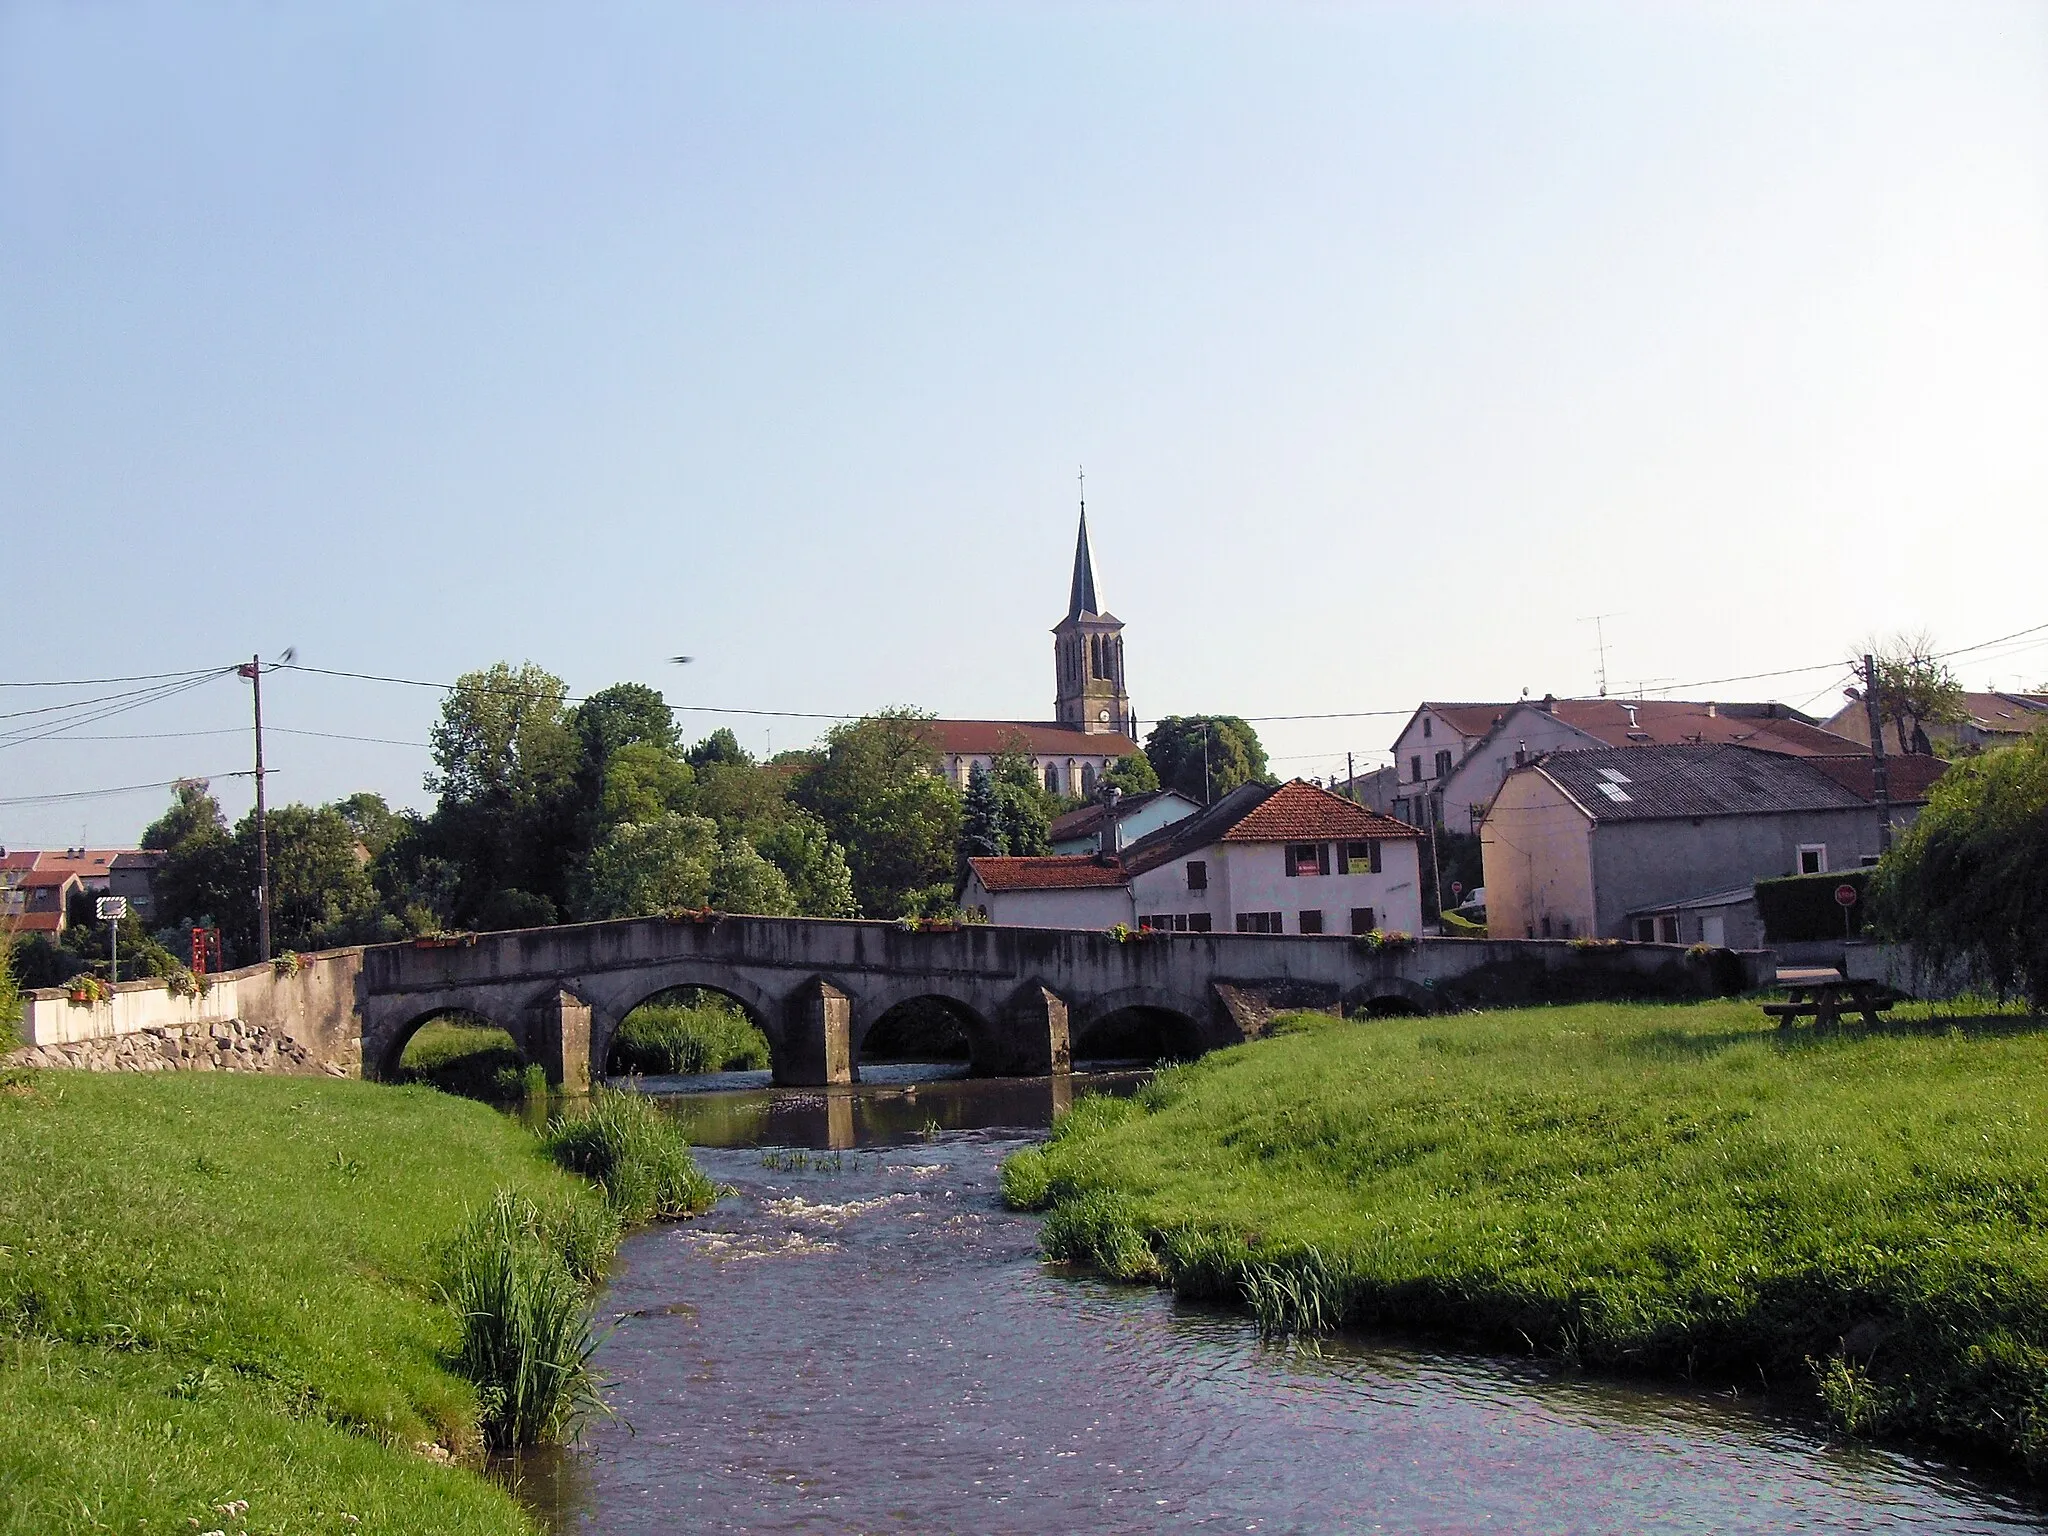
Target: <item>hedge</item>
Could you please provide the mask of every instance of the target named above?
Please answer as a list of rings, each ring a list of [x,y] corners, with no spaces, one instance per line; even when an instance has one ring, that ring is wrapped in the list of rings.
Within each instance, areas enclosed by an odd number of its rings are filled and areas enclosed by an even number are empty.
[[[1869,868],[1856,870],[1758,880],[1753,888],[1767,943],[1788,943],[1830,940],[1861,933],[1868,905]],[[1835,890],[1846,883],[1857,891],[1858,901],[1848,909],[1848,925],[1845,930],[1843,909],[1834,899]]]

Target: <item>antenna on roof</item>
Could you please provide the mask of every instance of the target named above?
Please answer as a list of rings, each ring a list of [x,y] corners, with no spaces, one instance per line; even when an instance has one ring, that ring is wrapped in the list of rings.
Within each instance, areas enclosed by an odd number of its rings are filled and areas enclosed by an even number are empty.
[[[1604,638],[1604,618],[1622,616],[1616,612],[1582,618],[1579,622],[1593,622],[1596,626],[1596,643],[1599,660],[1597,695],[1603,698],[1608,695],[1607,662],[1607,649]]]

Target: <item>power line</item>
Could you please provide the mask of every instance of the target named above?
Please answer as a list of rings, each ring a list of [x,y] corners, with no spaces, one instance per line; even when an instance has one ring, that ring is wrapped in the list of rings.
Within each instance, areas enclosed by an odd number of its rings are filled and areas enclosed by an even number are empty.
[[[839,722],[861,719],[860,715],[666,703],[670,712],[689,712],[774,718],[818,719]],[[290,662],[281,668],[318,675],[378,682],[448,692],[454,692],[458,685],[454,684],[307,666]],[[552,690],[506,687],[491,685],[484,688],[487,693],[533,698],[557,698]],[[591,702],[589,697],[562,694],[561,703],[576,704]]]
[[[207,668],[182,672],[115,677],[62,680],[22,681],[0,681],[0,688],[32,688],[94,686],[133,682],[152,682],[208,675],[227,669]]]
[[[70,801],[114,796],[154,789],[170,787],[189,782],[240,777],[253,777],[253,770],[240,770],[226,773],[203,775],[188,775],[170,780],[101,789],[4,798],[0,798],[0,806],[9,806]]]
[[[162,701],[202,686],[220,674],[210,674],[146,691],[144,697],[134,698],[58,722],[43,722],[19,728],[0,736],[0,750],[10,747],[59,736],[80,726],[93,723]]]

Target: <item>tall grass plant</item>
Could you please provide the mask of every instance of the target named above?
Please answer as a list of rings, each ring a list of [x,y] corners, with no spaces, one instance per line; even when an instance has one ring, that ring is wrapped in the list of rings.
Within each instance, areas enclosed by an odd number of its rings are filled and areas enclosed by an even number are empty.
[[[543,1137],[548,1150],[563,1167],[599,1182],[619,1220],[628,1225],[680,1218],[707,1210],[717,1198],[716,1186],[698,1170],[678,1125],[643,1094],[600,1088],[594,1092],[584,1114],[553,1119]]]

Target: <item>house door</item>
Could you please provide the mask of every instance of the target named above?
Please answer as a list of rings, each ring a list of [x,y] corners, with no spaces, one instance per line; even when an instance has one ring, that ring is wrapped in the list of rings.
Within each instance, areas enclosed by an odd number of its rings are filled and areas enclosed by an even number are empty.
[[[1710,914],[1701,916],[1701,942],[1706,945],[1719,948],[1726,947],[1726,926],[1725,917],[1720,914]]]

